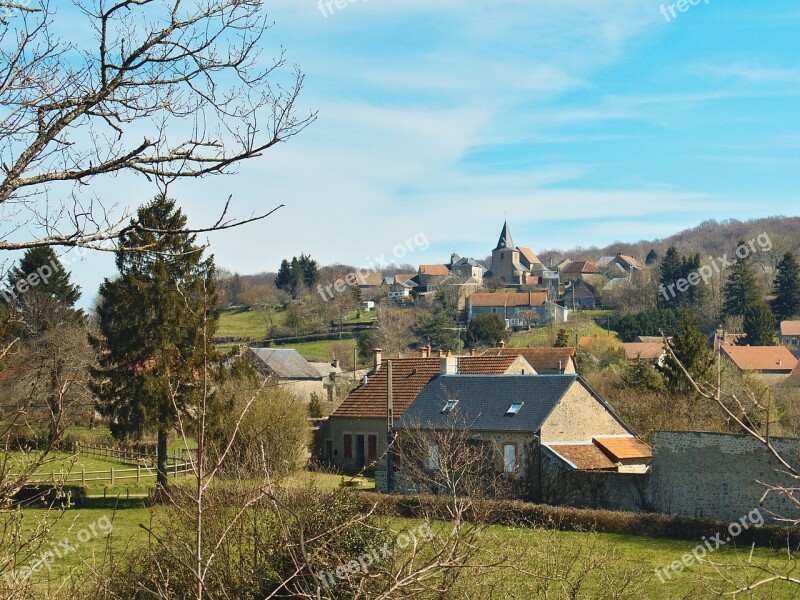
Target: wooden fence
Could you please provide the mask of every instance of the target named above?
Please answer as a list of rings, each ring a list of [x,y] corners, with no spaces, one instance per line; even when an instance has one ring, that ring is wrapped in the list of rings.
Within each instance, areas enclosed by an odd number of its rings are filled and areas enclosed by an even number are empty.
[[[106,446],[98,446],[82,444],[77,442],[74,449],[75,452],[87,457],[104,460],[116,460],[120,462],[128,462],[137,465],[148,465],[152,466],[156,464],[156,455],[148,453],[144,453],[131,450]],[[174,449],[168,453],[167,462],[178,463],[190,462],[191,457],[189,451],[182,447]]]
[[[84,469],[74,470],[68,473],[54,471],[50,473],[35,474],[26,479],[26,483],[33,484],[54,484],[58,483],[63,485],[76,484],[83,486],[87,483],[98,482],[108,482],[112,486],[121,481],[136,480],[137,485],[144,479],[156,477],[157,473],[156,468],[140,464],[133,468],[117,468],[111,467],[107,470],[88,471]],[[180,474],[192,471],[192,464],[188,463],[175,463],[167,465],[167,474],[176,477]]]

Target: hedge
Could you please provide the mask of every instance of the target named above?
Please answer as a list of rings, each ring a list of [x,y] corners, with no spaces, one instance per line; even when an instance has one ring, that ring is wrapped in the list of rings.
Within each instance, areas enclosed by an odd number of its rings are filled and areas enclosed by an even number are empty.
[[[584,531],[700,541],[722,533],[722,538],[727,537],[729,522],[707,519],[699,519],[655,513],[640,513],[576,508],[536,504],[515,500],[478,500],[466,514],[467,520],[514,527],[544,527],[567,531]],[[448,505],[452,500],[442,496],[418,495],[389,495],[370,492],[360,492],[364,510],[372,509],[378,515],[412,518],[430,518],[438,520],[451,520]],[[782,527],[770,525],[754,526],[748,521],[748,527],[735,537],[737,545],[748,545],[753,544],[777,548],[800,547],[800,527]]]

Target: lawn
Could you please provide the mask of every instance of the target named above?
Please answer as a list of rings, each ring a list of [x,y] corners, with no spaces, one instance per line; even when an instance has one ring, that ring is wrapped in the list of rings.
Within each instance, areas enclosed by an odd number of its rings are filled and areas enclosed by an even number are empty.
[[[602,317],[606,311],[586,311],[570,314],[570,320],[564,324],[556,324],[535,328],[531,331],[514,332],[508,342],[509,347],[552,346],[558,334],[559,329],[563,328],[567,331],[570,345],[577,345],[577,341],[583,336],[597,336],[616,335],[615,332],[607,330],[596,323],[593,317]]]
[[[321,362],[327,362],[332,360],[333,356],[333,347],[336,345],[342,345],[347,351],[349,356],[352,358],[353,351],[356,347],[356,340],[352,338],[347,339],[335,340],[327,340],[308,342],[293,343],[285,346],[276,345],[276,348],[291,348],[295,349],[305,358],[310,361]]]
[[[250,310],[246,308],[238,308],[220,311],[217,331],[214,337],[247,337],[257,340],[264,339],[269,323],[268,316],[264,310]],[[274,316],[274,321],[276,325],[284,324],[285,313],[275,311]]]
[[[547,530],[493,526],[481,532],[479,542],[482,549],[477,559],[485,564],[502,563],[498,567],[480,571],[467,569],[463,572],[457,597],[484,598],[523,598],[536,597],[532,590],[534,575],[553,578],[547,598],[566,598],[559,578],[565,576],[572,581],[582,579],[581,591],[575,598],[610,597],[609,588],[620,591],[625,581],[633,581],[633,598],[715,598],[708,587],[731,589],[721,584],[719,572],[708,562],[691,566],[661,583],[655,572],[655,568],[663,568],[690,552],[699,542],[609,534],[557,532]],[[134,552],[146,542],[147,534],[140,526],[150,523],[152,513],[140,501],[93,500],[90,507],[66,510],[52,526],[52,540],[57,541],[68,539],[76,551],[54,561],[50,571],[42,570],[35,579],[42,590],[53,586],[69,575],[78,580],[94,566],[101,564],[108,543],[117,561],[127,553]],[[737,549],[731,546],[720,549],[706,557],[716,563],[731,565],[725,573],[739,579],[744,572],[742,565],[750,560],[750,548]],[[767,565],[786,570],[786,552],[756,548],[752,554],[752,565],[761,567]],[[800,587],[783,584],[761,587],[752,598],[793,598],[800,596]],[[395,518],[377,518],[398,533],[416,528],[422,523],[418,520]],[[342,478],[338,476],[314,474],[323,488],[337,487]],[[449,523],[433,523],[431,528],[435,536],[442,538],[450,532]],[[91,531],[92,525],[98,534],[89,536],[85,542],[74,543],[88,537],[80,531]],[[110,539],[105,537],[109,521],[113,529]],[[36,519],[35,511],[27,511],[30,523]]]

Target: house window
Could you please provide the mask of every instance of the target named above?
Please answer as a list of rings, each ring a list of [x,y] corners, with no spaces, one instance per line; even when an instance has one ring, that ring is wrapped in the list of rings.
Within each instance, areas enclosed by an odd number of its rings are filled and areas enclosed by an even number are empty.
[[[457,399],[453,400],[448,400],[442,411],[442,413],[448,413],[453,411],[457,405],[459,401]]]
[[[437,470],[439,466],[439,446],[436,444],[429,444],[428,449],[427,468],[430,470]]]
[[[523,402],[514,402],[516,403],[512,403],[508,410],[507,409],[506,415],[516,415],[524,404]]]
[[[512,473],[516,471],[517,466],[516,459],[517,461],[516,452],[516,445],[511,443],[503,445],[503,459],[504,463],[503,468],[504,473]]]
[[[368,459],[373,460],[377,459],[377,434],[368,434]]]
[[[343,445],[344,459],[352,459],[353,453],[352,434],[344,434],[343,439]]]

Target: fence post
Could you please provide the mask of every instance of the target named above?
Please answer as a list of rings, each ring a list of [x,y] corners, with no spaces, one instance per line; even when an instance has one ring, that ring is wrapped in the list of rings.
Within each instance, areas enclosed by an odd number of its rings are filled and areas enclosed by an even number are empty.
[[[114,484],[114,469],[115,468],[111,467],[110,472],[110,476],[111,486],[115,485]]]
[[[85,486],[85,468],[82,468],[81,471],[81,485],[84,486]]]
[[[137,484],[139,484],[141,479],[141,465],[139,464],[137,464]]]

